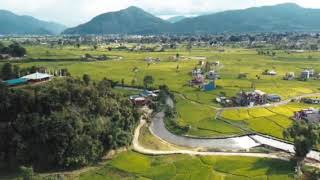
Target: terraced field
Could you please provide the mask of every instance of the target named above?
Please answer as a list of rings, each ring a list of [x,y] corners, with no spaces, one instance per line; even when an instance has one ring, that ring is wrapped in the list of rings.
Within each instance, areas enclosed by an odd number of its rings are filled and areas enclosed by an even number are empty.
[[[248,179],[271,180],[276,180],[280,179],[285,180],[293,179],[292,174],[294,171],[294,166],[292,163],[283,161],[268,159],[241,157],[225,157],[221,156],[217,157],[194,157],[185,155],[165,156],[158,156],[152,157],[139,154],[132,152],[125,152],[119,155],[105,166],[103,168],[85,173],[80,175],[79,180],[103,180],[110,179],[114,180],[119,179],[133,179],[144,180],[151,179],[155,180],[159,179],[164,180],[168,179],[183,180],[189,179],[192,180],[204,180],[208,179],[219,180],[244,180]]]
[[[231,122],[239,122],[246,125],[246,126],[253,131],[258,132],[283,139],[283,133],[285,129],[291,126],[293,122],[292,117],[295,112],[305,108],[314,107],[320,107],[316,105],[310,105],[302,103],[292,103],[282,106],[277,107],[263,108],[243,109],[229,110],[225,110],[222,114],[222,118],[227,120]]]

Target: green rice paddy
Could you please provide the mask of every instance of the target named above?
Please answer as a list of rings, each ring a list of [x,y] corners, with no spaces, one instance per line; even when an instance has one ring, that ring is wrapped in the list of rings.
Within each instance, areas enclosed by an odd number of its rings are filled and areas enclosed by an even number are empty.
[[[81,180],[100,180],[135,179],[139,180],[143,179],[162,180],[187,180],[185,179],[194,180],[245,180],[249,179],[264,180],[276,180],[281,179],[286,180],[293,179],[294,168],[294,164],[284,161],[270,159],[242,157],[235,157],[213,156],[200,157],[184,155],[154,156],[149,156],[143,155],[129,151],[122,153],[112,160],[106,165],[100,169],[81,174],[78,179]]]
[[[109,52],[105,47],[101,47],[97,50],[87,46],[83,46],[79,48],[68,46],[51,48],[44,46],[27,46],[28,56],[32,60],[17,62],[16,63],[23,67],[36,66],[43,66],[51,70],[62,68],[67,68],[73,76],[81,78],[84,73],[89,74],[93,80],[99,80],[105,77],[119,82],[123,79],[126,84],[131,85],[132,79],[136,80],[136,85],[143,85],[143,79],[145,75],[152,75],[155,79],[155,88],[159,85],[165,84],[179,96],[178,101],[177,108],[179,115],[179,125],[187,125],[191,127],[187,135],[198,136],[215,136],[236,135],[243,134],[243,128],[262,133],[282,138],[282,131],[293,123],[290,117],[294,112],[302,108],[297,106],[281,107],[270,109],[263,108],[259,109],[232,111],[234,110],[223,112],[223,120],[215,120],[216,108],[221,106],[215,102],[215,97],[223,92],[228,96],[233,96],[241,90],[250,90],[253,84],[256,88],[268,93],[279,94],[284,99],[299,95],[320,92],[319,88],[320,80],[300,81],[296,80],[288,81],[282,80],[283,76],[288,72],[295,72],[298,76],[303,69],[313,67],[316,71],[320,71],[320,52],[308,52],[297,54],[288,54],[283,51],[276,51],[277,55],[274,57],[257,55],[256,51],[252,49],[238,49],[226,48],[224,52],[220,52],[213,48],[195,48],[190,52],[181,47],[175,50],[168,50],[165,52],[135,52],[115,50]],[[210,92],[204,92],[195,87],[191,87],[187,84],[191,79],[190,71],[197,66],[199,62],[195,57],[206,57],[208,61],[218,61],[223,65],[219,72],[222,78],[217,81],[218,88]],[[94,61],[90,62],[81,60],[81,57],[87,53],[95,56],[104,54],[112,58],[111,60],[103,61]],[[272,69],[277,70],[278,76],[270,76],[262,75],[262,72],[267,69]],[[148,57],[160,58],[161,62],[149,65],[144,59]],[[182,57],[189,57],[189,60],[172,61],[177,52]],[[247,79],[238,79],[239,73],[248,73]],[[260,75],[261,79],[257,80],[256,75]],[[132,71],[135,68],[139,68],[137,72]],[[312,59],[308,58],[311,54]],[[124,93],[131,94],[129,91]]]

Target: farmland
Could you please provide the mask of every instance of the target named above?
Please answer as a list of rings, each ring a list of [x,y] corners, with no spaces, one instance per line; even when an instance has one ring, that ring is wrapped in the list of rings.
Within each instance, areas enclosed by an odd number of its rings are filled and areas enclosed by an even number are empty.
[[[191,127],[188,135],[196,136],[213,137],[229,135],[237,135],[244,134],[243,127],[251,131],[259,132],[281,138],[283,129],[291,125],[290,115],[296,110],[300,110],[300,106],[284,107],[278,107],[270,110],[265,108],[259,109],[232,111],[227,111],[223,113],[223,121],[215,118],[216,112],[220,105],[215,102],[216,96],[223,93],[229,96],[233,96],[241,90],[250,90],[254,82],[256,89],[275,94],[279,94],[284,99],[294,96],[320,92],[317,80],[301,81],[296,80],[288,81],[282,80],[283,76],[288,72],[294,72],[298,74],[305,68],[313,67],[318,72],[320,69],[320,52],[308,52],[296,54],[289,54],[283,51],[276,51],[275,57],[258,55],[256,51],[252,49],[247,49],[227,48],[222,52],[215,48],[193,48],[192,51],[186,51],[185,46],[181,46],[177,49],[170,49],[163,52],[135,52],[120,50],[109,51],[105,48],[101,47],[96,50],[88,46],[83,46],[79,49],[72,46],[65,46],[52,48],[45,46],[27,46],[28,57],[32,59],[22,62],[17,62],[21,67],[40,66],[46,67],[52,71],[62,68],[67,68],[72,76],[81,78],[83,74],[89,74],[93,80],[99,80],[105,77],[119,82],[123,80],[125,84],[132,85],[132,81],[135,80],[135,85],[143,86],[143,77],[146,75],[152,75],[155,79],[154,87],[164,84],[168,85],[170,89],[176,93],[177,99],[178,123],[183,126],[187,125]],[[196,57],[206,57],[208,61],[218,61],[224,66],[219,71],[221,79],[217,80],[217,89],[210,92],[204,92],[195,87],[191,87],[187,84],[191,79],[190,71],[197,66],[199,61]],[[86,54],[97,55],[106,55],[112,58],[107,61],[83,61],[80,57]],[[277,71],[278,76],[268,76],[261,73],[267,69],[273,69]],[[148,64],[144,59],[148,57],[160,58],[160,62]],[[185,57],[178,61],[171,60],[178,52],[181,57]],[[248,74],[246,79],[238,79],[239,72]],[[256,75],[262,76],[258,81]],[[133,44],[128,44],[128,46],[133,46]],[[132,70],[137,68],[137,72]]]
[[[268,159],[241,157],[225,157],[221,156],[217,157],[213,156],[195,157],[186,155],[164,156],[159,156],[153,157],[139,154],[128,151],[120,154],[106,165],[100,169],[81,174],[78,178],[80,180],[125,179],[193,179],[250,179],[250,178],[255,179],[293,179],[292,175],[294,171],[294,166],[290,162]]]

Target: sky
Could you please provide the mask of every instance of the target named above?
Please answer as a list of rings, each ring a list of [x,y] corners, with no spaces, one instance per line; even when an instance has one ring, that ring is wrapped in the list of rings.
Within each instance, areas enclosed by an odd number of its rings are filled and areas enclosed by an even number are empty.
[[[30,15],[43,20],[58,22],[70,27],[87,22],[95,16],[107,12],[115,11],[126,8],[130,6],[137,6],[155,15],[165,19],[170,17],[179,15],[192,16],[234,9],[241,9],[266,5],[271,5],[290,2],[299,4],[301,6],[309,8],[320,8],[320,0],[0,0],[0,9],[8,10],[20,15]]]

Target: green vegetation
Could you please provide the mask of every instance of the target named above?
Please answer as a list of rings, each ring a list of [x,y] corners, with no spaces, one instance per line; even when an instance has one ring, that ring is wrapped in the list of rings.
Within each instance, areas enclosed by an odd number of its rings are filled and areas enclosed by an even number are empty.
[[[165,33],[184,34],[196,34],[200,32],[204,34],[211,34],[229,32],[237,33],[260,32],[311,32],[319,30],[320,28],[316,21],[319,17],[317,9],[308,9],[301,7],[296,4],[289,3],[272,6],[252,8],[241,10],[221,12],[190,18],[173,23],[163,20],[136,7],[130,7],[120,11],[102,14],[93,18],[90,22],[68,29],[63,33],[68,34],[150,34],[161,34]],[[231,36],[230,41],[239,41],[236,37]],[[246,22],[243,24],[234,22]],[[291,22],[293,18],[295,21]]]
[[[320,66],[317,62],[320,58],[320,52],[308,52],[297,54],[293,53],[289,54],[283,51],[276,51],[276,57],[258,55],[256,50],[244,49],[237,49],[225,48],[224,52],[220,52],[215,48],[205,48],[193,47],[191,52],[186,50],[184,46],[180,46],[176,49],[168,49],[164,52],[134,52],[116,49],[117,44],[110,44],[105,46],[101,45],[96,51],[92,46],[81,45],[79,48],[72,46],[51,47],[41,46],[27,46],[28,57],[33,58],[22,62],[18,62],[12,65],[19,64],[21,69],[34,66],[39,67],[47,67],[48,71],[54,72],[58,69],[67,69],[73,76],[82,78],[83,74],[87,74],[91,76],[92,81],[99,80],[105,77],[112,80],[120,82],[126,85],[144,86],[144,78],[147,76],[152,76],[154,80],[153,84],[149,84],[149,86],[156,87],[165,83],[176,94],[177,100],[177,111],[178,115],[177,124],[181,126],[186,126],[190,127],[189,131],[185,134],[196,136],[219,136],[243,134],[243,128],[283,138],[282,134],[283,130],[291,125],[290,114],[302,108],[298,106],[281,107],[247,111],[245,109],[235,114],[231,111],[227,111],[223,113],[223,120],[219,120],[215,119],[215,107],[221,107],[215,101],[216,96],[223,92],[228,96],[233,96],[241,90],[250,90],[254,80],[256,89],[259,89],[268,93],[279,94],[284,99],[299,95],[319,92],[319,88],[317,84],[317,80],[301,81],[296,80],[288,81],[283,80],[283,76],[288,72],[294,72],[298,75],[304,68],[313,67],[316,71],[320,71]],[[190,72],[200,62],[193,57],[207,57],[208,61],[219,61],[224,66],[219,71],[221,79],[217,80],[217,89],[211,92],[204,92],[196,88],[188,86],[188,83],[191,79]],[[80,60],[80,57],[88,53],[95,56],[99,56],[105,54],[109,57],[121,57],[121,60],[115,58],[108,61],[98,61],[88,62]],[[260,74],[266,69],[275,69],[279,75],[273,77]],[[145,60],[146,57],[160,57],[160,62],[148,64]],[[238,79],[239,73],[246,73],[247,78]],[[132,47],[138,45],[133,43],[129,43],[125,46]],[[179,53],[179,61],[174,60],[177,55]],[[313,60],[307,58],[312,54]],[[190,57],[190,60],[185,60],[185,57]],[[262,77],[258,80],[255,75]],[[111,47],[112,51],[107,50]],[[148,44],[145,46],[152,46]]]
[[[178,147],[178,146],[167,143],[162,141],[156,137],[152,135],[148,128],[148,127],[145,126],[141,128],[140,136],[139,137],[139,141],[140,145],[146,148],[156,150],[170,150],[183,149],[182,147]]]
[[[147,156],[131,152],[123,152],[105,166],[100,169],[85,173],[80,175],[79,180],[122,179],[159,179],[163,180],[168,179],[225,179],[232,179],[236,180],[243,179],[283,179],[293,179],[292,175],[294,172],[294,164],[284,161],[268,159],[241,157],[228,157],[220,156],[196,157],[185,155],[154,156]]]
[[[216,110],[212,107],[203,105],[193,102],[191,102],[178,96],[177,99],[177,103],[178,121],[180,126],[189,126],[189,131],[185,134],[193,136],[198,136],[217,137],[229,135],[240,135],[245,133],[239,128],[231,125],[228,122],[215,119],[216,114]]]
[[[308,123],[304,121],[299,121],[301,122],[296,122],[284,132],[285,137],[288,138],[292,138],[294,141],[295,157],[297,161],[297,166],[298,176],[302,176],[302,172],[301,169],[303,160],[306,158],[308,153],[319,144],[320,140],[319,138],[320,130],[319,126],[314,124],[308,124]]]
[[[19,44],[17,43],[13,43],[8,46],[6,46],[0,42],[0,54],[8,54],[13,57],[21,57],[25,55],[26,53],[26,49]],[[0,56],[0,60],[2,57],[3,56]]]
[[[51,22],[44,21],[34,18],[30,16],[23,16],[15,14],[9,11],[4,10],[0,10],[0,22],[3,26],[4,27],[0,29],[0,34],[5,35],[14,35],[12,34],[19,35],[32,35],[30,34],[37,35],[47,35],[58,34],[67,27],[63,25]]]
[[[262,108],[243,109],[233,110],[225,110],[222,114],[222,119],[228,120],[229,122],[238,124],[242,124],[242,127],[245,127],[254,132],[257,132],[284,139],[283,132],[288,128],[293,125],[294,120],[292,119],[294,112],[299,111],[305,108],[309,108],[310,105],[302,103],[292,103],[285,105],[276,107]],[[319,105],[311,105],[314,107],[319,107]]]
[[[0,130],[0,134],[3,138],[0,144],[0,152],[2,152],[1,167],[5,167],[14,169],[22,165],[33,167],[36,170],[42,170],[66,168],[76,168],[95,163],[109,150],[125,146],[129,146],[132,142],[133,132],[138,122],[140,116],[135,107],[130,102],[128,98],[113,92],[110,81],[104,80],[93,83],[89,81],[84,82],[80,80],[71,78],[53,80],[45,85],[10,89],[2,85],[0,88],[0,121],[1,125]]]

